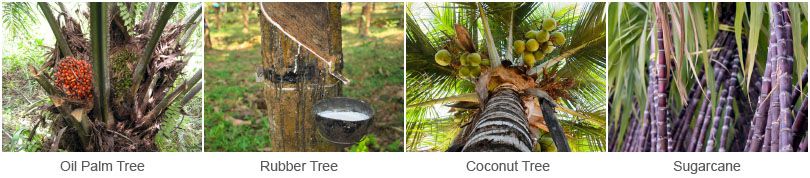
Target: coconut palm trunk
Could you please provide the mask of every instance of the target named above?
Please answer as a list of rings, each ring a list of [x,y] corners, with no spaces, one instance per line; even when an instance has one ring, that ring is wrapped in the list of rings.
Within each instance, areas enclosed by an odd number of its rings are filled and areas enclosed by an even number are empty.
[[[321,137],[316,129],[313,110],[313,105],[320,99],[341,95],[341,82],[329,74],[342,70],[342,60],[340,8],[340,3],[262,3],[259,8],[265,8],[260,15],[262,38],[262,65],[259,71],[264,81],[264,98],[268,106],[268,115],[270,122],[272,146],[272,151],[340,151],[343,146],[332,143]],[[320,57],[327,55],[338,57],[334,64],[325,63]],[[295,27],[283,26],[291,23],[309,24],[299,28]],[[308,41],[319,41],[318,46],[306,46]],[[307,49],[310,48],[323,53],[317,54]],[[263,13],[273,17],[272,22]],[[272,23],[280,24],[284,29],[280,28]]]
[[[528,121],[523,108],[520,97],[516,91],[506,88],[502,88],[494,92],[492,96],[483,108],[477,119],[473,120],[470,127],[472,131],[462,149],[465,152],[529,152],[533,150],[535,142],[529,131]]]

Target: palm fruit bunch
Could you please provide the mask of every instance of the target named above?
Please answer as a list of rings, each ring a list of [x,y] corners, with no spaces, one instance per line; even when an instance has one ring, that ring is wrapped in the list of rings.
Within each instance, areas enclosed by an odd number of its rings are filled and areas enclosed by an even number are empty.
[[[548,54],[554,51],[559,46],[565,43],[566,39],[564,34],[557,29],[558,24],[556,20],[552,18],[546,18],[541,21],[540,29],[527,31],[524,36],[525,40],[517,40],[513,42],[513,49],[515,49],[515,53],[519,54],[522,58],[525,64],[529,67],[534,66],[535,62],[544,58]]]
[[[137,60],[137,54],[127,49],[123,49],[115,52],[111,55],[111,71],[112,75],[111,78],[113,86],[114,92],[116,98],[120,98],[124,96],[131,86],[132,82],[132,76],[131,78],[132,70],[130,67],[130,63]]]
[[[92,69],[90,63],[85,60],[76,59],[69,56],[59,61],[55,75],[56,80],[55,84],[65,93],[68,98],[76,100],[92,100],[93,93],[92,74]]]
[[[451,66],[457,68],[459,77],[477,77],[481,72],[481,67],[490,65],[490,61],[487,59],[483,59],[481,54],[473,52],[474,53],[464,52],[457,56],[458,61],[457,65],[453,65],[455,60],[453,54],[446,49],[442,49],[437,52],[434,57],[436,63],[442,66]]]

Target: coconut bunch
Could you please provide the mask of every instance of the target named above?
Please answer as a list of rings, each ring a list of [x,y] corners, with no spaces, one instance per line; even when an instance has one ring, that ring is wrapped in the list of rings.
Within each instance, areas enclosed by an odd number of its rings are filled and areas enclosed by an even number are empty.
[[[540,22],[540,26],[525,33],[524,39],[514,41],[512,45],[515,51],[523,60],[524,64],[528,67],[533,67],[538,60],[542,60],[549,54],[553,52],[558,47],[566,42],[566,38],[564,34],[558,30],[558,22],[552,18],[545,18]],[[490,65],[490,60],[481,57],[487,57],[479,52],[476,52],[475,49],[465,48],[463,43],[461,49],[450,47],[446,47],[440,50],[435,54],[434,59],[437,64],[441,66],[449,66],[457,71],[458,76],[463,77],[469,77],[473,78],[479,76],[483,67],[485,68]],[[463,41],[461,39],[469,39],[464,37],[457,37],[451,40]],[[457,28],[457,34],[465,35],[468,33],[459,33]],[[447,44],[453,44],[451,41]]]
[[[437,64],[444,66],[451,66],[451,64],[455,63],[455,65],[452,65],[457,71],[458,76],[463,78],[466,77],[474,77],[480,75],[482,66],[486,66],[490,65],[488,60],[482,59],[481,54],[475,52],[469,53],[470,52],[465,52],[457,54],[452,54],[449,50],[443,49],[438,51],[434,57]]]
[[[541,21],[541,26],[537,29],[531,30],[525,33],[524,40],[517,40],[513,42],[515,53],[521,56],[525,65],[528,67],[533,67],[536,61],[544,59],[547,55],[551,53],[559,46],[566,42],[566,38],[564,34],[557,30],[558,22],[552,18],[546,18]]]
[[[437,64],[441,66],[446,66],[454,69],[459,77],[464,78],[474,78],[480,75],[481,71],[490,65],[490,61],[486,58],[487,53],[477,50],[466,28],[456,23],[455,28],[456,36],[448,39],[444,48],[436,52],[434,59]]]

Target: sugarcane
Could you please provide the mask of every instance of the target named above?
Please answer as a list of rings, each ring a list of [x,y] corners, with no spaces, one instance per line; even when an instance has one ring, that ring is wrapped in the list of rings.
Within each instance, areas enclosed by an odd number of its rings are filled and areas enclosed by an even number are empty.
[[[768,109],[770,105],[770,95],[772,82],[771,75],[773,73],[774,60],[773,60],[776,55],[776,39],[774,37],[776,32],[771,29],[770,36],[766,63],[765,66],[764,73],[761,77],[760,95],[758,99],[757,105],[752,123],[752,133],[747,142],[751,143],[745,148],[745,151],[757,152],[762,150],[764,143],[766,143],[764,137],[768,137],[766,131],[768,127],[767,122],[769,113]],[[773,29],[775,23],[771,17],[771,28]]]
[[[726,101],[730,104],[726,104],[724,114],[724,119],[720,137],[718,149],[719,152],[725,152],[726,150],[725,146],[726,144],[729,127],[733,116],[733,105],[730,103],[735,100],[734,96],[736,95],[738,82],[736,77],[739,70],[739,57],[736,53],[733,58],[730,79],[728,85],[728,90],[729,94],[727,96]]]
[[[656,113],[657,109],[656,108],[657,104],[655,104],[655,96],[657,83],[653,81],[656,75],[654,65],[650,65],[648,73],[649,73],[649,77],[650,83],[648,89],[648,93],[647,91],[648,96],[646,115],[649,119],[649,123],[648,127],[651,127],[650,134],[650,144],[652,150],[658,150],[658,130],[655,126],[657,123],[657,117]]]
[[[778,96],[780,101],[779,116],[778,120],[779,124],[779,151],[784,152],[793,151],[792,147],[793,135],[790,128],[792,125],[793,120],[792,116],[792,98],[791,94],[792,84],[793,55],[792,24],[789,14],[788,4],[783,2],[775,2],[771,4],[777,23],[777,42],[779,46],[777,49],[779,62],[777,66],[779,74],[777,74],[778,78],[780,92]]]
[[[696,144],[691,151],[699,151],[704,149],[704,139],[707,135],[705,134],[709,131],[709,139],[712,141],[707,144],[712,144],[713,142],[713,137],[716,132],[715,127],[717,124],[719,117],[719,112],[714,116],[712,116],[712,112],[708,111],[711,109],[710,97],[710,92],[707,91],[706,102],[706,106],[704,114],[702,117],[703,121],[700,129],[698,133],[699,133],[697,140],[693,140]],[[724,81],[726,76],[724,70],[723,70],[728,62],[730,57],[726,57],[729,55],[734,53],[729,50],[723,50],[718,52],[714,55],[713,59],[716,59],[714,67],[715,75],[715,81]],[[719,111],[725,103],[724,97],[728,92],[724,89],[720,91],[718,104],[715,111]],[[720,46],[724,49],[728,49],[725,44],[728,42],[733,43],[733,41],[728,39],[733,37],[727,33],[725,33],[724,40],[719,41]],[[722,83],[718,83],[718,87],[722,88]],[[708,131],[711,122],[711,130]]]
[[[727,100],[726,98],[729,93],[728,89],[723,89],[721,92],[718,104],[715,110],[715,115],[712,120],[713,120],[712,123],[711,128],[709,133],[705,151],[708,152],[714,151],[715,141],[715,136],[717,132],[717,128],[719,125],[720,118],[722,113],[721,110],[725,107]]]
[[[704,72],[702,69],[698,75],[699,80],[700,78],[699,84],[694,84],[690,90],[689,99],[687,104],[685,108],[681,111],[680,118],[681,122],[674,128],[678,128],[675,133],[676,137],[676,142],[675,149],[682,149],[683,145],[686,141],[686,138],[689,132],[689,127],[690,123],[695,112],[694,111],[697,107],[700,100],[700,96],[701,92],[700,93],[699,86],[705,85],[705,80],[703,77]]]
[[[802,92],[800,87],[805,85],[807,82],[808,76],[808,70],[804,70],[804,71],[799,81],[796,85],[792,87],[792,92],[790,96],[792,98],[790,101],[791,104],[794,104],[800,97],[801,99],[801,92]],[[797,111],[795,108],[794,111]]]
[[[807,130],[807,101],[805,100],[801,102],[800,106],[796,115],[796,120],[794,120],[793,124],[791,127],[791,133],[792,131],[794,135],[800,135],[801,133],[805,133]],[[799,138],[794,138],[794,140],[799,140]]]
[[[668,110],[667,105],[668,79],[667,59],[666,48],[664,40],[664,35],[667,25],[666,17],[659,14],[664,14],[660,3],[656,3],[656,10],[660,16],[656,16],[659,27],[658,30],[657,46],[658,50],[656,64],[656,89],[655,96],[656,108],[655,112],[656,116],[655,120],[657,129],[656,133],[659,134],[656,136],[657,144],[657,151],[662,152],[666,152],[669,146],[666,123],[668,119],[667,114]]]

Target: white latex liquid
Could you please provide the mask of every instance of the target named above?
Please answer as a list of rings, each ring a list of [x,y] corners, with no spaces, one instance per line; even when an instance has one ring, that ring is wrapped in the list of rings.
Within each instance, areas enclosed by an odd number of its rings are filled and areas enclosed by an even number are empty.
[[[358,121],[365,120],[369,118],[369,116],[365,114],[357,112],[345,111],[322,111],[324,112],[319,112],[318,115],[322,117],[334,119],[338,120],[351,121]]]

